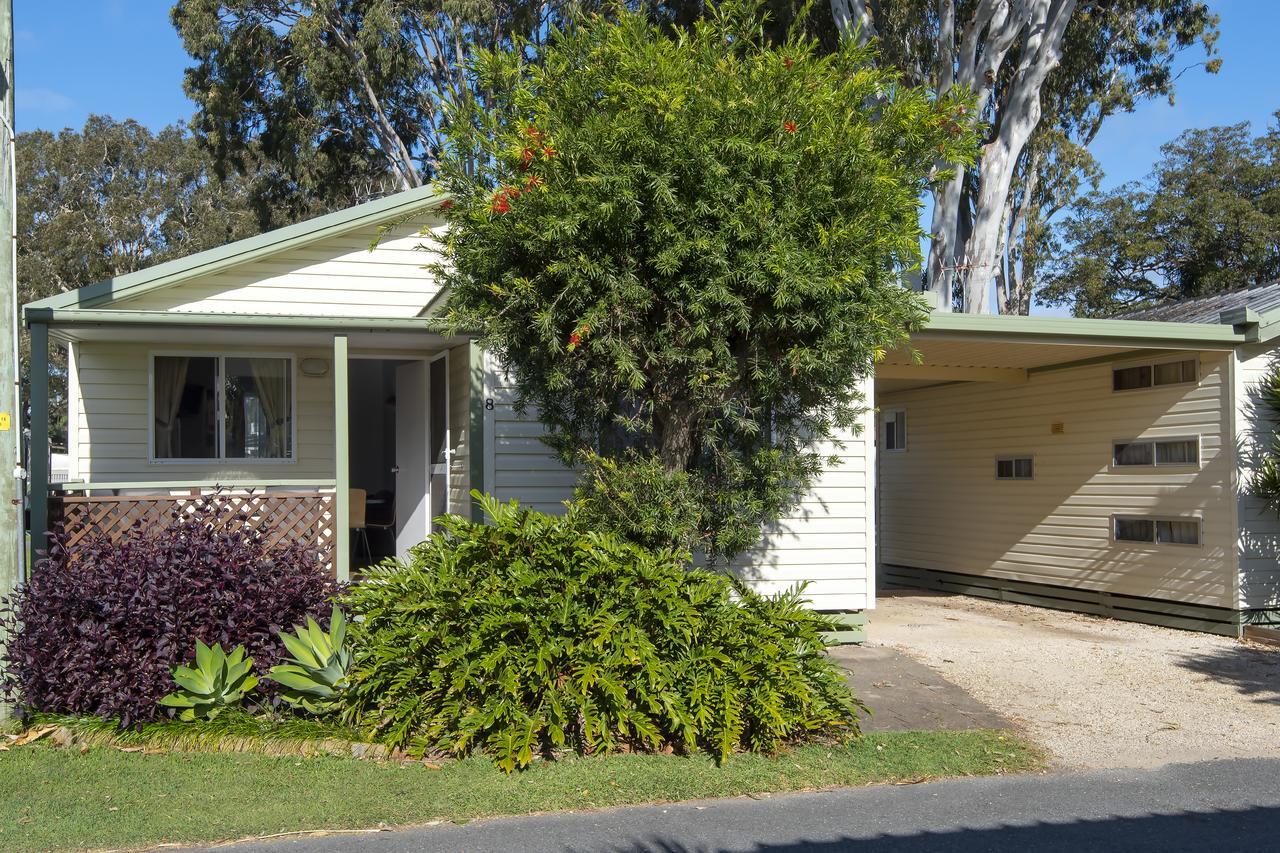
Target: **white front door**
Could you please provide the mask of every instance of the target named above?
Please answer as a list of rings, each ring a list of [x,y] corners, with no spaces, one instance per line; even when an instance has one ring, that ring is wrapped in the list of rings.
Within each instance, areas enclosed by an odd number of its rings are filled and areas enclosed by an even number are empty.
[[[429,498],[428,403],[428,364],[423,361],[411,361],[396,367],[395,382],[396,457],[395,474],[395,535],[397,556],[403,557],[409,549],[426,539],[429,533],[431,511]]]

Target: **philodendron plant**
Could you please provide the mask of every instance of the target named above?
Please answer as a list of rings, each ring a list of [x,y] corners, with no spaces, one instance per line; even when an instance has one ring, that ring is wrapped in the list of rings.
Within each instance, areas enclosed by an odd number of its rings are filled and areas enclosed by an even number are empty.
[[[258,685],[258,678],[252,673],[253,659],[247,656],[243,646],[238,646],[228,655],[218,643],[210,647],[196,640],[195,667],[179,666],[173,669],[173,678],[181,689],[160,699],[160,705],[179,709],[178,719],[186,721],[214,719],[225,709],[236,705]]]
[[[294,634],[279,633],[280,637],[290,654],[289,662],[272,667],[266,677],[280,684],[284,689],[281,696],[289,704],[313,714],[324,714],[333,710],[339,693],[347,686],[348,673],[351,663],[351,653],[345,642],[347,624],[341,610],[335,605],[332,609],[328,632],[324,631],[314,618],[308,617],[306,627],[296,625]]]

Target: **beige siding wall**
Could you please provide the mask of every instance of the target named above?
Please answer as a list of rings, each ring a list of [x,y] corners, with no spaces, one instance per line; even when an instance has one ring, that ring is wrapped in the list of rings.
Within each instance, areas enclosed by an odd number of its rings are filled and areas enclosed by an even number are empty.
[[[873,548],[871,529],[871,479],[874,457],[872,415],[867,412],[863,433],[849,436],[843,447],[829,446],[823,449],[838,457],[840,463],[824,473],[812,491],[788,517],[771,526],[761,544],[735,562],[734,571],[761,592],[777,592],[807,581],[806,593],[816,609],[849,610],[868,608],[874,605]],[[515,388],[490,359],[486,379],[486,396],[494,400],[494,409],[486,412],[486,435],[490,437],[485,466],[487,490],[503,500],[517,499],[524,505],[546,512],[562,512],[564,500],[571,498],[575,476],[540,439],[547,429],[536,420],[516,416],[513,406]]]
[[[314,478],[325,482],[334,479],[333,377],[313,378],[301,376],[296,367],[301,359],[314,356],[331,360],[332,351],[254,347],[249,352],[293,355],[297,405],[296,460],[280,463],[246,461],[198,463],[149,462],[149,429],[148,418],[149,356],[152,351],[175,352],[175,347],[134,344],[83,342],[76,345],[77,397],[68,418],[77,457],[73,465],[80,478],[91,482],[182,481],[299,479]],[[207,354],[228,354],[237,351],[228,349]]]
[[[787,517],[768,527],[761,543],[734,562],[735,572],[759,592],[774,593],[806,582],[805,594],[817,610],[860,610],[874,607],[874,597],[874,416],[869,409],[862,419],[862,431],[843,436],[842,446],[827,444],[821,450],[837,459],[837,464],[826,469],[802,501]],[[868,406],[874,405],[869,384],[866,391]]]
[[[438,254],[430,249],[433,238],[419,234],[426,220],[401,224],[380,239],[375,249],[369,247],[378,236],[377,228],[367,227],[212,275],[198,277],[178,285],[119,301],[112,308],[139,310],[350,317],[416,317],[440,288],[424,266],[438,259]]]
[[[1230,353],[1200,353],[1201,378],[1198,384],[1113,393],[1109,363],[1033,375],[1024,385],[968,383],[918,389],[882,396],[881,411],[902,407],[907,413],[907,450],[879,453],[881,562],[1233,608],[1236,596]],[[1110,463],[1114,439],[1200,436],[1202,464],[1192,469],[1113,469]],[[1201,546],[1112,543],[1109,518],[1114,514],[1202,517]],[[1034,454],[1034,481],[996,481],[994,474],[996,456]],[[1063,423],[1063,434],[1051,434],[1051,424]]]
[[[1280,607],[1280,519],[1249,493],[1249,486],[1263,453],[1276,436],[1276,427],[1269,414],[1258,402],[1259,386],[1277,356],[1276,350],[1264,345],[1256,345],[1238,350],[1236,370],[1236,431],[1240,465],[1237,506],[1239,527],[1240,606],[1246,608]]]
[[[452,450],[449,478],[450,493],[448,503],[450,513],[469,517],[470,496],[470,455],[472,448],[469,431],[470,395],[469,344],[449,349],[449,391],[449,429]]]
[[[513,384],[491,357],[486,356],[485,394],[493,403],[493,408],[485,411],[487,445],[485,465],[485,490],[503,502],[516,499],[524,506],[547,513],[563,512],[563,501],[571,498],[576,474],[560,462],[556,455],[541,439],[547,432],[546,427],[531,416],[523,418],[517,415],[514,404],[517,394]]]

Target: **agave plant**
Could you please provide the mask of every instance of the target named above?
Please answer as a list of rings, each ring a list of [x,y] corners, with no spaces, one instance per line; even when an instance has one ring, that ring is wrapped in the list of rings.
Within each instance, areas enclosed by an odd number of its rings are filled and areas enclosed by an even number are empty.
[[[351,660],[351,654],[345,643],[346,621],[340,609],[335,605],[332,610],[328,632],[324,631],[314,619],[309,617],[306,626],[295,626],[294,634],[279,633],[290,655],[289,662],[272,667],[266,677],[283,686],[282,698],[291,705],[313,714],[323,714],[333,710],[338,695],[346,686]]]
[[[224,709],[238,704],[258,683],[258,678],[252,674],[253,658],[247,657],[244,646],[237,646],[228,656],[218,643],[211,648],[196,640],[195,667],[179,666],[173,669],[173,678],[181,689],[162,698],[160,705],[181,709],[177,717],[183,721],[212,720]]]

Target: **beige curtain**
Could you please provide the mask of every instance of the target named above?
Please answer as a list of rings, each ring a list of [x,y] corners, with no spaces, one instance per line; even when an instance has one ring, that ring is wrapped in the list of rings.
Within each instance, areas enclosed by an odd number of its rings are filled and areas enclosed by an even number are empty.
[[[269,431],[264,452],[265,458],[284,458],[288,456],[290,434],[289,413],[291,400],[288,371],[289,360],[254,358],[249,360],[256,385],[260,403],[267,421]]]
[[[177,458],[180,453],[180,437],[178,415],[186,382],[189,361],[187,357],[163,356],[154,359],[154,377],[155,457],[160,458]]]

